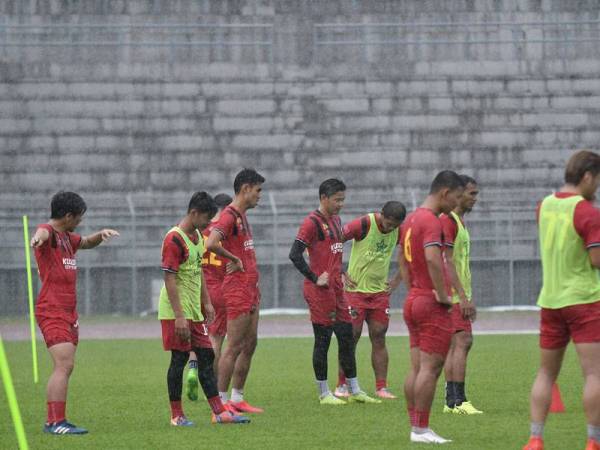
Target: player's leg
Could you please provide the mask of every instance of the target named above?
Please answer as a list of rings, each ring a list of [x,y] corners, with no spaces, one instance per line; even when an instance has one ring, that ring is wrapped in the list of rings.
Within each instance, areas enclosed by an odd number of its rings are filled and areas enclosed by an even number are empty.
[[[189,421],[184,414],[181,399],[182,394],[183,376],[184,369],[189,357],[189,351],[171,350],[171,358],[169,367],[167,373],[167,385],[171,411],[171,424],[175,426],[189,426],[193,425],[193,422]]]
[[[336,335],[338,343],[339,361],[344,372],[350,393],[348,398],[349,402],[368,403],[380,403],[381,401],[368,396],[360,387],[357,375],[355,351],[355,346],[352,323],[349,321],[336,321],[333,325],[333,330]]]
[[[228,317],[227,330],[228,342],[219,360],[218,375],[218,386],[221,397],[224,402],[228,400],[228,391],[231,381],[236,361],[244,348],[245,344],[245,340],[252,320],[249,313],[240,314],[235,317]]]
[[[415,346],[411,346],[410,351],[410,367],[404,383],[404,392],[409,419],[411,427],[416,426],[415,405],[414,386],[415,380],[420,368],[420,349]]]
[[[453,339],[455,342],[455,347],[453,355],[453,366],[455,401],[455,407],[457,412],[461,414],[481,414],[482,412],[473,406],[466,396],[465,387],[467,360],[468,355],[473,343],[473,336],[469,329],[455,333]]]
[[[218,378],[218,365],[222,351],[223,345],[226,336],[222,336],[214,334],[209,334],[209,338],[215,355],[213,366],[216,378]]]
[[[312,358],[312,363],[319,394],[320,404],[341,405],[346,403],[341,400],[335,398],[329,389],[328,384],[328,351],[330,346],[333,329],[331,325],[326,325],[313,322],[312,324],[314,337],[314,342]]]
[[[596,445],[600,445],[600,342],[592,343],[580,343],[575,345],[578,354],[584,377],[583,404],[588,426],[588,439],[592,440]]]
[[[456,346],[456,332],[452,337],[451,345],[445,360],[444,369],[444,374],[446,382],[445,387],[446,394],[445,399],[445,403],[443,411],[445,413],[453,413],[456,402],[455,397],[456,396],[455,392],[454,357],[454,353]]]
[[[194,351],[191,350],[188,363],[188,371],[186,375],[186,379],[185,386],[186,396],[192,401],[196,401],[198,398],[198,362],[197,357]]]
[[[388,351],[386,345],[386,335],[388,328],[388,321],[377,315],[376,310],[372,310],[366,317],[371,345],[371,360],[376,382],[376,393],[378,397],[386,399],[395,399],[396,397],[387,389],[387,378],[389,358]]]
[[[232,388],[231,403],[234,408],[241,412],[254,413],[262,413],[263,409],[250,405],[244,398],[244,387],[250,370],[252,358],[257,345],[257,333],[259,317],[259,311],[257,307],[256,309],[250,312],[250,322],[242,351],[239,355],[235,363],[232,378]]]
[[[362,333],[363,325],[366,315],[366,311],[361,308],[356,308],[351,305],[349,307],[349,312],[352,319],[352,327],[354,342],[356,347]],[[347,382],[340,359],[340,355],[338,352],[338,380],[334,395],[337,397],[347,398],[350,394],[348,389]]]

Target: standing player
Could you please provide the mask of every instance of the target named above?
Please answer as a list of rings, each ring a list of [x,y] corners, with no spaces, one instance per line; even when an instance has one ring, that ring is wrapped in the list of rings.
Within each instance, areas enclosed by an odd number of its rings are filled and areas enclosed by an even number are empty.
[[[476,310],[472,297],[470,263],[470,238],[469,233],[463,221],[464,215],[472,210],[477,200],[477,196],[479,192],[476,181],[472,177],[465,175],[460,175],[465,185],[465,189],[457,207],[448,215],[444,214],[440,216],[444,235],[447,272],[452,286],[452,299],[453,305],[451,314],[453,327],[453,334],[451,346],[444,366],[446,381],[446,404],[443,411],[447,413],[453,412],[459,414],[482,414],[466,399],[465,388],[465,380],[467,356],[473,342],[471,322],[475,320]]]
[[[78,194],[71,192],[59,192],[51,198],[51,217],[48,223],[39,225],[30,243],[34,250],[42,286],[36,302],[35,316],[53,362],[53,370],[47,385],[47,420],[44,427],[44,432],[55,434],[86,434],[88,430],[76,426],[66,420],[66,403],[69,378],[74,367],[74,361],[79,331],[76,304],[76,283],[77,273],[76,252],[80,249],[90,249],[119,234],[115,230],[105,229],[84,237],[74,232],[81,221],[87,207],[84,201]]]
[[[308,304],[315,338],[313,354],[313,365],[319,392],[321,404],[342,405],[346,402],[335,397],[329,389],[327,381],[327,356],[332,334],[336,334],[338,342],[340,364],[346,377],[350,391],[349,402],[380,403],[380,400],[369,397],[360,388],[357,377],[355,355],[355,347],[353,339],[351,319],[347,305],[343,298],[342,263],[343,239],[341,221],[338,215],[343,206],[346,187],[344,183],[337,179],[327,179],[319,187],[320,207],[306,217],[301,226],[290,252],[289,256],[295,267],[305,276],[304,285],[304,296]],[[308,250],[310,266],[306,264],[303,256],[304,250]]]
[[[214,312],[202,273],[201,262],[204,251],[204,243],[200,231],[206,227],[217,210],[214,200],[205,192],[196,192],[190,200],[186,216],[168,232],[163,241],[161,266],[164,273],[164,284],[160,294],[158,318],[161,322],[163,346],[166,351],[171,351],[171,360],[167,375],[167,384],[171,410],[171,424],[175,426],[193,426],[192,422],[187,419],[183,411],[181,400],[184,368],[189,357],[190,349],[194,351],[198,359],[198,377],[209,404],[213,412],[212,423],[248,423],[249,419],[226,411],[219,396],[213,367],[214,353],[209,339],[201,310],[201,304],[209,323],[214,317]]]
[[[222,285],[222,297],[226,305],[227,315],[226,333],[228,337],[228,343],[219,360],[218,372],[219,392],[223,401],[228,401],[228,388],[232,383],[232,394],[229,404],[239,412],[262,413],[262,409],[251,405],[243,398],[243,390],[256,346],[260,296],[258,272],[252,232],[246,217],[246,211],[257,206],[265,179],[253,169],[244,169],[236,175],[234,182],[235,196],[231,204],[223,209],[219,221],[214,225],[206,242],[207,250],[229,260],[228,267]]]
[[[441,222],[437,216],[441,213],[450,213],[457,205],[465,185],[457,173],[449,170],[444,170],[436,175],[432,183],[429,194],[422,205],[407,217],[401,228],[401,238],[403,249],[399,254],[399,264],[407,283],[408,292],[404,305],[404,318],[409,331],[411,367],[406,379],[404,389],[411,426],[410,440],[414,442],[429,443],[446,443],[450,441],[441,437],[429,428],[429,416],[438,378],[443,367],[445,358],[450,346],[452,335],[452,325],[450,313],[452,302],[448,297],[443,260],[443,235]]]
[[[213,366],[216,375],[219,360],[223,343],[226,333],[226,310],[221,293],[221,286],[225,275],[226,265],[226,261],[220,258],[215,253],[205,252],[202,262],[203,273],[208,291],[215,313],[215,317],[212,323],[208,324],[208,333],[215,355]],[[190,352],[189,369],[186,376],[186,393],[189,399],[193,401],[198,400],[198,381],[197,358],[194,352]],[[231,203],[232,198],[223,192],[214,197],[218,210],[208,226],[201,232],[205,241],[208,237],[214,225],[218,222],[222,210]]]
[[[559,373],[565,351],[570,339],[574,342],[584,377],[583,401],[586,418],[588,439],[586,450],[600,450],[600,280],[598,270],[600,266],[600,210],[594,207],[595,194],[600,184],[600,155],[589,151],[579,151],[571,156],[567,164],[565,174],[565,185],[556,193],[548,196],[542,201],[538,211],[538,224],[543,277],[543,285],[537,302],[541,309],[540,334],[541,365],[531,391],[531,437],[523,450],[543,450],[543,429],[550,406],[552,387]]]
[[[352,320],[355,345],[359,340],[362,332],[363,322],[367,322],[372,348],[371,358],[376,380],[376,396],[389,400],[397,397],[387,390],[388,353],[385,342],[385,338],[389,322],[389,304],[390,294],[401,282],[400,272],[388,283],[387,279],[390,264],[394,250],[399,243],[399,227],[406,215],[406,209],[402,203],[395,201],[388,201],[379,213],[373,213],[357,218],[343,227],[343,241],[353,240],[348,272],[348,276],[355,285],[345,287],[344,297],[349,306]],[[343,373],[340,367],[340,378],[334,395],[345,397],[349,396]]]

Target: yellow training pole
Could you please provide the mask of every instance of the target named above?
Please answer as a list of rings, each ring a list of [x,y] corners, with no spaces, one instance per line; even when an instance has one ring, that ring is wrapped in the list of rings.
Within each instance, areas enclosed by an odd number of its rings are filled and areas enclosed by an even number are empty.
[[[38,369],[38,365],[36,345],[35,323],[34,316],[35,316],[34,309],[33,291],[32,284],[31,264],[30,249],[28,223],[28,219],[27,215],[23,215],[23,226],[26,262],[29,308],[32,354],[33,364],[33,373],[34,383],[37,384],[39,380]]]
[[[24,450],[28,450],[28,445],[16,396],[3,344],[2,339],[0,334],[0,371],[6,394],[17,438],[19,449]]]

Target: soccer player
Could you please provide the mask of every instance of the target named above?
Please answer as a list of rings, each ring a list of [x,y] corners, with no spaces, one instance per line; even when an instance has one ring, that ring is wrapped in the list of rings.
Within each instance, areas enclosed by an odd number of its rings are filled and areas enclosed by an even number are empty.
[[[214,312],[202,273],[201,262],[204,251],[204,243],[200,231],[205,228],[218,209],[214,201],[206,192],[195,192],[190,200],[186,216],[166,234],[162,247],[162,259],[161,266],[164,273],[164,284],[160,293],[158,317],[161,321],[163,348],[171,353],[171,360],[167,375],[167,384],[171,410],[171,425],[176,426],[192,426],[193,422],[187,419],[183,411],[181,400],[184,369],[189,357],[190,350],[194,351],[198,359],[198,378],[212,411],[212,423],[248,423],[249,419],[226,410],[218,394],[217,384],[213,368],[214,354],[202,313],[202,309],[206,314],[207,322],[211,322],[214,317]]]
[[[304,297],[308,304],[315,339],[313,354],[313,365],[320,398],[320,404],[329,405],[345,405],[344,401],[335,397],[329,389],[327,381],[327,356],[332,334],[335,333],[338,341],[339,360],[349,386],[349,402],[372,403],[380,403],[381,401],[370,397],[360,389],[357,376],[355,356],[355,347],[352,332],[352,322],[347,305],[343,297],[342,263],[343,239],[341,220],[338,215],[344,204],[346,185],[339,179],[327,179],[319,187],[320,207],[306,217],[299,230],[290,252],[289,257],[295,266],[304,276]],[[308,250],[310,266],[305,261],[303,256],[304,250]]]
[[[81,222],[87,207],[83,199],[77,193],[60,191],[51,198],[51,216],[48,222],[38,226],[30,244],[35,250],[35,256],[42,285],[35,307],[35,316],[53,362],[53,370],[47,385],[47,420],[44,427],[44,432],[57,435],[64,434],[85,434],[89,431],[66,421],[66,404],[69,379],[73,370],[79,332],[78,317],[76,306],[76,287],[77,269],[76,252],[80,249],[91,249],[120,234],[113,229],[103,229],[86,237],[73,232]]]
[[[474,407],[466,398],[465,389],[465,380],[467,356],[473,342],[471,322],[476,318],[476,308],[472,298],[470,263],[470,235],[463,221],[465,214],[469,213],[475,205],[479,191],[477,183],[472,177],[465,175],[460,175],[465,185],[465,189],[457,207],[447,215],[443,213],[440,217],[443,229],[445,245],[445,258],[447,271],[452,287],[452,299],[453,305],[451,314],[453,327],[453,334],[451,346],[445,362],[446,396],[445,413],[468,414],[481,414],[482,412]]]
[[[257,207],[265,178],[253,169],[244,169],[236,175],[234,182],[234,200],[224,208],[218,222],[214,224],[206,243],[207,250],[229,260],[222,286],[222,296],[227,312],[227,320],[226,333],[228,337],[228,344],[220,356],[218,368],[219,392],[222,400],[240,412],[261,413],[263,409],[250,405],[244,398],[243,389],[250,369],[251,361],[256,347],[260,297],[258,272],[252,232],[246,217],[247,210]],[[227,399],[230,382],[232,386],[231,400]]]
[[[458,174],[448,169],[436,174],[424,203],[407,217],[401,227],[401,239],[403,251],[399,252],[399,265],[409,290],[404,305],[404,318],[409,332],[411,367],[406,379],[404,389],[411,426],[410,440],[414,442],[429,443],[446,443],[450,441],[439,436],[429,426],[429,416],[438,378],[441,372],[452,339],[452,325],[450,311],[452,303],[448,296],[448,289],[443,260],[443,234],[439,214],[449,213],[458,205],[458,201],[463,192],[464,184]]]
[[[402,202],[390,201],[383,206],[381,212],[373,213],[360,217],[345,225],[343,229],[343,241],[353,240],[348,272],[348,277],[354,284],[346,286],[344,296],[349,306],[352,319],[354,342],[358,343],[361,335],[364,321],[367,324],[372,347],[371,359],[376,381],[376,396],[389,400],[397,398],[387,388],[388,354],[385,342],[385,338],[389,323],[389,304],[390,294],[401,282],[400,272],[388,283],[387,278],[392,255],[400,241],[399,227],[406,215],[406,210]],[[346,380],[340,367],[340,378],[334,395],[344,397],[348,396]]]
[[[208,291],[215,313],[215,318],[208,326],[208,333],[215,355],[213,366],[216,375],[219,360],[223,343],[226,333],[226,310],[221,293],[221,285],[225,276],[226,262],[213,253],[205,252],[202,262],[203,273]],[[189,399],[193,401],[198,400],[198,381],[197,358],[194,352],[190,352],[189,367],[186,377],[186,393]],[[221,211],[232,202],[232,197],[224,193],[219,193],[214,198],[218,210],[208,226],[201,232],[205,241],[208,237],[214,225],[219,220]]]
[[[538,226],[543,278],[543,283],[537,302],[541,309],[540,334],[541,364],[531,391],[531,437],[523,450],[543,450],[543,434],[544,424],[550,407],[552,387],[559,373],[565,351],[570,339],[574,342],[584,377],[583,401],[587,424],[588,439],[586,450],[600,450],[600,279],[597,272],[600,267],[600,210],[594,207],[595,194],[600,184],[600,154],[588,151],[580,151],[573,154],[566,164],[565,183],[559,192],[547,196],[541,203],[538,210]]]

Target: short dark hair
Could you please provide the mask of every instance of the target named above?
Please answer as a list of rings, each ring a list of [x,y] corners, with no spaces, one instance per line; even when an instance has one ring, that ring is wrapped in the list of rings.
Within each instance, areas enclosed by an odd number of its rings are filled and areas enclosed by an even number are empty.
[[[83,215],[87,209],[87,206],[81,196],[74,192],[60,191],[53,196],[51,200],[51,219],[61,219],[70,213],[74,216]]]
[[[215,195],[214,200],[219,210],[223,209],[224,208],[229,205],[232,201],[232,197],[229,195],[225,193],[220,193]]]
[[[406,215],[406,209],[404,205],[400,202],[396,201],[389,201],[384,204],[382,210],[382,214],[384,217],[402,222]]]
[[[248,184],[252,186],[259,184],[265,183],[265,178],[261,175],[254,169],[250,168],[245,168],[236,175],[234,182],[234,190],[235,194],[240,193],[243,185]]]
[[[207,192],[202,191],[200,192],[195,192],[192,196],[189,203],[188,208],[188,212],[189,214],[193,209],[201,213],[208,213],[211,217],[215,215],[217,211],[217,206],[214,200]]]
[[[600,155],[596,153],[586,150],[582,150],[573,154],[568,160],[565,171],[565,182],[574,185],[578,185],[583,178],[586,172],[591,172],[594,177],[600,173]]]
[[[346,190],[346,186],[343,181],[335,178],[331,178],[322,182],[319,188],[319,199],[323,194],[327,197],[331,197],[338,192],[343,192]]]
[[[464,174],[460,174],[459,176],[463,182],[465,187],[469,184],[477,185],[478,184],[476,180],[472,177],[468,175]]]
[[[465,187],[465,184],[457,173],[451,170],[443,170],[437,174],[432,183],[430,189],[430,194],[434,194],[445,188],[452,190]]]

